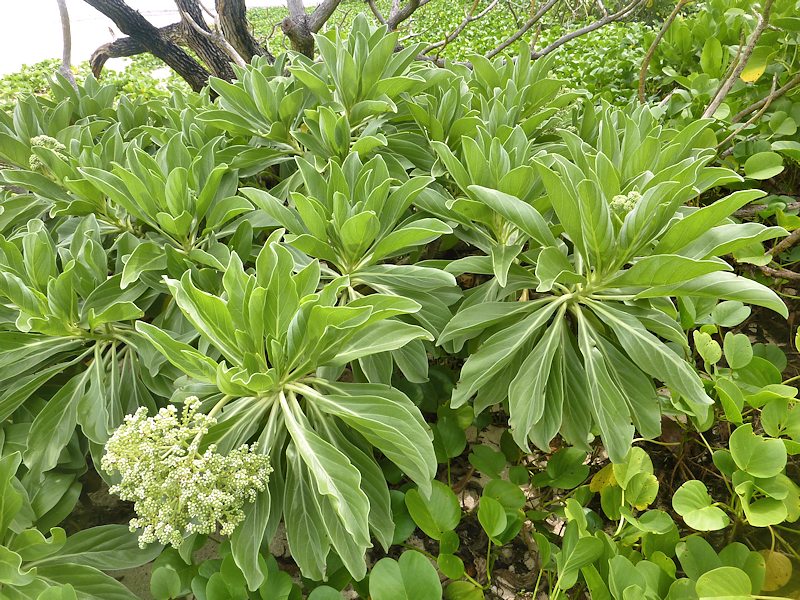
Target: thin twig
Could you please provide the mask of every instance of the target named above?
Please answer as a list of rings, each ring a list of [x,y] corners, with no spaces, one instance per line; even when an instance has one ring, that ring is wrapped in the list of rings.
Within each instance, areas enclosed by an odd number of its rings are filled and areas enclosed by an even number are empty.
[[[777,269],[766,266],[760,266],[759,268],[762,273],[766,275],[774,278],[785,279],[793,281],[800,281],[800,273],[798,273],[781,268]]]
[[[753,52],[757,43],[768,23],[771,10],[774,0],[766,0],[763,11],[757,14],[758,23],[739,59],[730,75],[721,82],[719,87],[712,100],[704,112],[701,118],[707,118],[713,115],[727,96],[730,90],[743,71]]]
[[[651,61],[657,47],[665,35],[671,25],[677,17],[681,10],[690,0],[679,0],[675,8],[666,19],[648,50],[643,60],[639,75],[639,81],[638,92],[639,100],[643,105],[646,101],[645,94],[645,85],[647,72]]]
[[[800,85],[800,73],[798,73],[784,85],[773,92],[768,96],[749,106],[738,113],[731,119],[734,124],[752,112],[759,109],[766,103],[774,101],[776,99],[781,97],[794,88]]]
[[[387,25],[387,20],[376,5],[375,0],[367,0],[367,3],[371,11],[381,25]]]
[[[783,239],[769,250],[769,254],[773,256],[777,256],[781,253],[791,248],[799,242],[800,242],[800,228],[794,230],[790,235]],[[800,275],[798,275],[799,279]]]

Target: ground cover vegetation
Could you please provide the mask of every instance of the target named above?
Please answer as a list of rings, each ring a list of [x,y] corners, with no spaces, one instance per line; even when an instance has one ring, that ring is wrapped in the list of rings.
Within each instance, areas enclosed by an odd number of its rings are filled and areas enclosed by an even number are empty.
[[[313,57],[273,32],[298,13],[253,12],[254,39],[268,48],[193,92],[190,81],[169,91],[140,75],[158,64],[144,54],[120,75],[49,80],[50,64],[3,81],[4,101],[17,97],[0,118],[0,597],[12,599],[274,599],[471,600],[502,598],[695,600],[800,597],[800,411],[797,407],[800,232],[800,57],[800,6],[793,0],[652,3],[539,57],[536,52],[626,6],[561,3],[497,52],[537,11],[537,6],[479,2],[458,12],[432,0],[392,27],[399,4],[341,2],[313,36]],[[464,35],[431,49],[467,19]]]

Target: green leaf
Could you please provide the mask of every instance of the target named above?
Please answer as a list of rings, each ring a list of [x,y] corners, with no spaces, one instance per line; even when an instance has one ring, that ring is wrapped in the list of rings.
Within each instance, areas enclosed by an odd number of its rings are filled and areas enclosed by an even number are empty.
[[[135,595],[115,579],[94,568],[84,565],[65,564],[41,566],[37,568],[37,577],[52,585],[71,585],[75,590],[78,600],[138,600]]]
[[[786,465],[787,455],[785,446],[781,440],[767,438],[754,434],[752,425],[748,424],[739,427],[730,435],[729,445],[732,456],[738,467],[753,477],[764,478],[773,477],[781,473]]]
[[[342,600],[342,594],[337,590],[325,585],[316,588],[308,595],[307,600]]]
[[[281,404],[287,429],[313,479],[318,493],[329,498],[336,515],[355,542],[365,548],[369,546],[368,518],[369,510],[369,500],[360,487],[361,476],[345,455],[310,429],[296,416],[299,410],[296,400],[291,401],[291,405],[282,397]]]
[[[769,179],[781,173],[784,169],[783,160],[781,156],[774,152],[769,151],[765,152],[760,152],[751,156],[745,161],[744,166],[745,175],[750,179],[761,180]]]
[[[32,582],[35,578],[36,569],[22,570],[22,558],[16,553],[10,550],[4,546],[0,545],[0,584],[18,587],[22,587]]]
[[[770,289],[754,281],[731,273],[718,272],[698,277],[693,280],[673,286],[658,286],[637,294],[637,298],[655,298],[666,295],[681,296],[693,296],[732,300],[765,307],[770,309],[787,318],[788,310],[784,302]]]
[[[687,525],[698,531],[715,531],[723,529],[729,525],[730,521],[727,515],[719,508],[712,505],[713,501],[702,481],[693,480],[683,483],[673,496],[672,505],[676,512],[683,517]]]
[[[120,287],[124,289],[139,279],[142,273],[150,271],[164,271],[167,266],[167,258],[165,253],[163,247],[153,242],[146,241],[137,246],[124,262]]]
[[[215,361],[202,354],[186,343],[180,342],[164,331],[148,323],[140,321],[136,323],[136,330],[144,336],[158,351],[174,365],[188,375],[201,382],[212,383],[216,382],[218,365]]]
[[[401,556],[398,562],[388,557],[380,560],[373,568],[370,574],[369,585],[369,592],[372,600],[408,600],[437,599],[442,597],[442,590],[438,575],[435,569],[422,554],[415,551],[406,551]]]
[[[470,185],[468,190],[474,198],[486,204],[493,210],[501,215],[542,246],[557,246],[556,240],[542,215],[530,205],[515,197],[496,190],[476,185]]]
[[[405,502],[411,516],[422,531],[430,537],[437,540],[441,539],[444,533],[455,529],[461,518],[461,511],[458,499],[449,486],[434,480],[432,486],[430,497],[423,497],[418,490],[412,489],[405,493]]]
[[[38,413],[32,424],[28,435],[26,451],[23,456],[24,463],[31,471],[38,472],[49,471],[55,467],[63,449],[68,444],[74,433],[77,421],[77,409],[78,403],[84,392],[90,369],[74,376],[53,395],[42,410]]]
[[[747,600],[751,598],[752,588],[750,579],[746,573],[738,568],[725,566],[717,568],[702,574],[696,581],[696,592],[701,600]]]
[[[483,529],[492,540],[499,545],[501,544],[497,539],[505,530],[507,526],[507,520],[504,507],[494,498],[487,496],[483,496],[480,500],[478,508],[478,519]]]
[[[149,562],[159,555],[162,548],[157,544],[151,544],[145,549],[139,548],[137,532],[130,532],[128,525],[111,525],[98,526],[82,530],[68,537],[66,542],[59,551],[39,561],[39,565],[49,565],[70,563],[84,565],[103,570],[116,570],[134,568]]]
[[[436,470],[436,460],[427,426],[418,408],[400,391],[382,384],[352,384],[338,382],[325,385],[338,394],[320,394],[309,388],[304,392],[312,398],[319,410],[337,417],[355,429],[407,474],[425,491]]]
[[[557,556],[560,587],[564,590],[568,590],[574,586],[581,569],[591,564],[600,557],[603,551],[603,543],[600,539],[593,537],[583,537],[578,539],[573,548],[569,549],[563,549],[561,553]]]
[[[741,369],[746,367],[751,361],[753,357],[753,349],[749,338],[743,334],[735,334],[731,332],[727,332],[725,336],[723,345],[725,357],[729,367],[732,369]]]

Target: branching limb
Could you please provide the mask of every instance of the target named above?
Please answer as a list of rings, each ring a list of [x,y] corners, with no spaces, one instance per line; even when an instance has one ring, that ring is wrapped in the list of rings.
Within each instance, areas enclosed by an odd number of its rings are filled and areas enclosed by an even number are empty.
[[[739,58],[734,69],[730,73],[720,84],[718,89],[702,116],[703,118],[707,118],[713,115],[727,96],[735,82],[739,78],[755,48],[757,43],[768,24],[770,13],[774,0],[766,0],[762,12],[757,14],[757,25]]]
[[[771,102],[771,98],[770,102],[766,102],[759,111],[754,114],[749,120],[739,127],[735,127],[733,131],[721,142],[716,147],[718,150],[734,139],[737,134],[760,119],[769,107]],[[777,82],[777,76],[774,75],[771,89],[771,93],[766,97],[770,99],[773,92],[775,91]]]
[[[769,95],[739,112],[732,118],[732,122],[734,123],[738,122],[749,114],[760,109],[766,104],[768,104],[784,95],[796,87],[800,86],[800,73],[797,73],[784,85],[772,91]]]
[[[422,54],[426,54],[435,49],[445,47],[458,37],[460,34],[469,24],[482,18],[494,9],[500,0],[492,0],[482,12],[475,14],[480,0],[474,0],[472,7],[470,11],[456,28],[441,41],[431,44],[422,50]]]
[[[375,0],[366,0],[369,7],[371,11],[379,23],[383,25],[387,25],[387,20],[381,12],[376,3]]]
[[[671,25],[677,17],[681,10],[690,0],[679,0],[674,9],[667,18],[663,24],[649,48],[643,60],[639,75],[638,96],[641,103],[646,103],[645,92],[645,85],[647,72],[651,61],[654,55],[655,51]]]
[[[222,48],[235,64],[244,67],[246,63],[230,43],[223,37],[219,31],[219,26],[217,21],[216,27],[212,29],[203,27],[195,21],[193,17],[182,9],[179,9],[182,17],[198,34],[206,38],[216,45]]]
[[[532,58],[536,59],[544,56],[552,52],[573,39],[589,33],[598,29],[612,22],[619,21],[629,16],[644,4],[647,0],[633,0],[615,13],[609,15],[584,27],[569,33],[556,40],[542,50],[532,52]]]
[[[148,52],[148,47],[142,41],[129,37],[123,37],[99,47],[92,55],[90,59],[90,64],[94,77],[99,77],[107,60],[113,58],[129,57]],[[173,23],[158,30],[160,36],[181,46],[186,43],[185,32],[183,23]]]
[[[735,217],[740,219],[747,218],[751,218],[757,215],[761,212],[768,209],[768,205],[755,205],[751,206],[748,206],[738,210],[734,214]],[[796,210],[800,210],[800,200],[786,205],[783,210],[789,212]]]
[[[495,48],[486,54],[486,58],[492,58],[503,51],[515,42],[531,29],[559,0],[548,0],[544,5],[540,7],[538,11],[510,36]]]
[[[149,22],[137,11],[133,9],[122,0],[83,0],[88,4],[112,20],[121,31],[146,50],[162,60],[179,74],[196,91],[200,91],[205,85],[210,74],[206,69],[190,56],[172,40]],[[93,70],[98,63],[101,69],[105,61],[95,60]],[[94,53],[96,58],[100,49]]]

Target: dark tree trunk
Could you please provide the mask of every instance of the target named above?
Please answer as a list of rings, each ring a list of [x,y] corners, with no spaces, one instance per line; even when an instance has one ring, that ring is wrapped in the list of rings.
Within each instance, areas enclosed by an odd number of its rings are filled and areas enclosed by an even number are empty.
[[[192,20],[196,26],[210,35],[211,32],[203,16],[203,12],[196,0],[175,0],[186,24],[186,30],[187,42],[190,48],[195,51],[200,58],[210,69],[214,76],[230,81],[235,76],[230,64],[230,59],[224,51],[208,36],[197,30],[188,19]]]
[[[103,45],[94,51],[90,59],[90,63],[94,77],[99,77],[107,60],[111,58],[130,57],[150,51],[149,47],[141,40],[131,37],[124,37]],[[158,30],[161,37],[178,45],[186,45],[185,27],[183,23],[174,23]]]
[[[266,55],[273,61],[274,58],[265,47],[260,46],[251,34],[246,15],[245,0],[216,0],[216,9],[223,35],[244,60],[249,63],[255,55]]]
[[[111,19],[121,31],[137,42],[176,71],[196,91],[200,91],[205,85],[210,75],[208,71],[190,56],[173,41],[164,36],[161,31],[144,18],[139,12],[131,8],[122,0],[84,0],[90,5]]]

